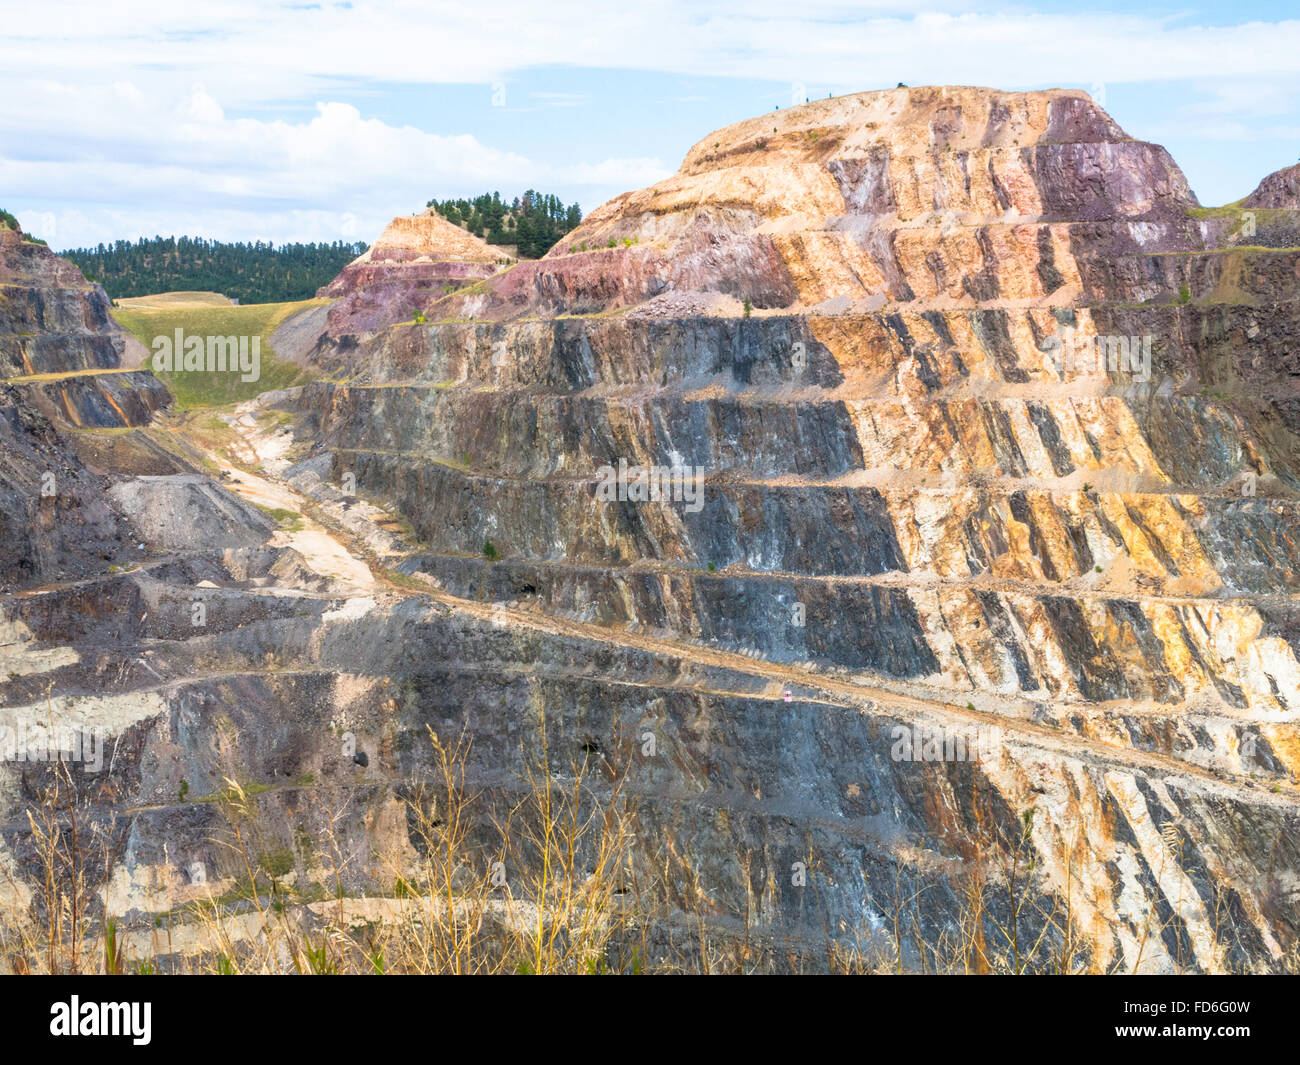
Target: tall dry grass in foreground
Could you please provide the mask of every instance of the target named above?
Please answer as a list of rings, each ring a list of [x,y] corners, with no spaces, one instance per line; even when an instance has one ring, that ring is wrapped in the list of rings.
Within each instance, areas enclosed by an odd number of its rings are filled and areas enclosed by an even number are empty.
[[[487,798],[466,783],[467,744],[463,739],[448,745],[431,733],[437,771],[403,801],[413,857],[376,859],[388,883],[382,891],[350,892],[355,870],[335,829],[344,809],[333,810],[309,863],[319,874],[309,891],[291,889],[260,822],[259,792],[228,777],[217,800],[225,827],[213,840],[237,872],[233,883],[153,916],[151,929],[102,916],[111,853],[103,825],[88,829],[72,775],[63,763],[54,764],[45,793],[28,817],[30,838],[42,876],[29,898],[13,869],[3,870],[9,905],[0,907],[0,956],[11,972],[26,973],[588,973],[642,969],[629,859],[631,834],[622,801],[622,775],[602,772],[599,802],[593,801],[589,767],[577,764],[561,776],[545,771],[547,751],[527,770],[519,796]]]
[[[338,831],[351,798],[329,812],[309,863],[316,873],[309,886],[291,885],[262,822],[259,792],[228,777],[218,800],[223,828],[213,839],[236,874],[212,890],[127,923],[103,913],[110,870],[112,822],[92,821],[65,764],[52,766],[45,792],[28,817],[30,845],[40,876],[24,893],[12,869],[0,870],[0,891],[8,884],[8,905],[0,897],[0,966],[17,973],[585,974],[589,973],[819,971],[850,973],[1078,973],[1099,971],[1078,931],[1070,896],[1045,892],[1031,838],[1033,811],[1026,811],[1014,837],[975,855],[946,887],[898,866],[892,884],[863,893],[883,905],[882,926],[811,942],[786,940],[751,927],[752,898],[737,915],[720,914],[695,869],[669,845],[660,855],[634,836],[635,801],[625,794],[625,777],[603,758],[555,772],[544,746],[515,789],[488,793],[467,782],[468,744],[463,737],[449,744],[431,733],[435,772],[402,800],[410,845],[401,855],[371,856],[369,880],[383,879],[382,889],[356,890],[355,864]],[[1134,971],[1157,942],[1171,943],[1175,971],[1197,969],[1179,931],[1151,914],[1139,933],[1139,956],[1108,971]],[[1170,832],[1169,859],[1181,863],[1182,842]]]

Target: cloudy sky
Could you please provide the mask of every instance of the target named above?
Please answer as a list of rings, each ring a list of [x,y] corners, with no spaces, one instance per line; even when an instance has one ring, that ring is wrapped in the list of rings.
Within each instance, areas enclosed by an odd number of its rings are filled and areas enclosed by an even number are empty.
[[[1300,157],[1300,22],[1293,2],[1187,3],[1124,14],[1124,3],[922,1],[922,10],[890,0],[692,0],[548,0],[544,3],[210,1],[170,5],[122,0],[85,3],[5,3],[0,53],[0,204],[57,249],[141,235],[192,234],[232,240],[370,240],[392,216],[421,208],[428,199],[497,189],[509,197],[533,186],[590,209],[611,196],[673,172],[687,148],[715,128],[799,99],[910,84],[971,84],[1013,89],[1070,87],[1091,90],[1130,135],[1168,146],[1204,204],[1226,203],[1247,194],[1263,175]]]

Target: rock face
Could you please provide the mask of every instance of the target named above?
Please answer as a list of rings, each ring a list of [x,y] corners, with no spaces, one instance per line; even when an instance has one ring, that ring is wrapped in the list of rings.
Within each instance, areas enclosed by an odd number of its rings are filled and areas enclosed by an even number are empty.
[[[443,295],[496,273],[502,263],[500,251],[431,210],[419,215],[395,217],[377,241],[317,294],[319,298],[343,297],[330,308],[329,330],[336,335],[371,332],[379,326],[408,318],[435,292]]]
[[[1000,768],[932,763],[914,794],[899,765],[864,772],[862,759],[887,758],[888,727],[824,734],[816,710],[778,703],[729,709],[722,723],[683,708],[675,723],[700,730],[690,772],[711,809],[740,787],[771,815],[753,840],[775,878],[791,841],[768,838],[778,808],[837,863],[833,879],[850,895],[872,862],[897,861],[904,842],[927,841],[917,867],[974,849],[973,796],[995,797],[1006,824],[1034,807],[1034,841],[1062,898],[1082,877],[1099,965],[1132,963],[1140,936],[1133,915],[1175,909],[1203,964],[1230,954],[1268,968],[1295,945],[1294,852],[1275,866],[1271,846],[1296,828],[1298,641],[1296,290],[1300,253],[1232,247],[1229,221],[1205,217],[1166,151],[1131,139],[1083,94],[921,88],[823,101],[742,123],[701,140],[672,179],[606,203],[545,257],[429,305],[428,315],[475,320],[391,329],[343,354],[354,380],[305,390],[301,431],[369,496],[399,510],[427,548],[412,564],[460,596],[522,601],[547,614],[689,641],[872,686],[875,714],[913,696],[953,729],[989,713],[1017,733]],[[698,468],[706,478],[701,506],[599,499],[600,469]],[[1166,882],[1166,825],[1197,849],[1197,872]],[[1248,935],[1206,931],[1226,898],[1259,917]],[[834,917],[862,927],[862,894]],[[1242,852],[1267,850],[1255,871],[1239,863]],[[1162,758],[1154,775],[1133,759]]]
[[[40,587],[5,608],[19,673],[3,690],[3,713],[32,707],[50,682],[70,712],[102,714],[121,738],[105,809],[116,832],[110,908],[136,914],[197,889],[185,871],[196,860],[216,879],[237,872],[214,838],[214,806],[175,801],[181,783],[206,796],[231,774],[267,786],[262,805],[287,840],[324,830],[313,791],[349,811],[335,826],[353,887],[373,891],[393,877],[375,852],[416,848],[398,799],[433,768],[426,730],[472,737],[469,780],[507,802],[528,752],[544,751],[557,777],[584,760],[630,767],[615,797],[635,823],[640,869],[661,871],[660,898],[680,918],[770,945],[772,963],[815,968],[906,921],[909,939],[933,945],[967,927],[971,883],[1032,855],[1036,896],[1017,921],[1050,946],[1027,967],[1143,971],[1295,968],[1300,941],[1300,663],[1298,269],[1295,248],[1257,246],[1232,215],[1201,210],[1164,149],[1132,140],[1082,93],[930,88],[861,94],[759,117],[704,138],[672,179],[607,203],[547,255],[447,292],[363,272],[408,261],[396,237],[391,258],[348,267],[317,355],[334,373],[280,401],[296,418],[286,434],[252,408],[231,419],[259,476],[222,466],[245,498],[313,515],[307,529],[272,532],[193,477],[131,478],[110,493],[116,517],[157,540],[146,569],[73,589]],[[11,782],[6,842],[19,869],[32,867],[19,815],[29,797]],[[993,903],[968,926],[992,940],[1010,917]],[[437,584],[412,591],[355,561],[361,544],[371,565]],[[106,647],[124,667],[110,685],[88,652]],[[368,756],[364,766],[338,749],[345,729]],[[205,541],[186,551],[182,531],[191,520]],[[189,622],[196,596],[207,606],[202,630]]]
[[[1300,209],[1300,163],[1268,175],[1260,184],[1242,203],[1242,207],[1291,210]]]
[[[1161,147],[1131,140],[1084,93],[1003,94],[984,90],[935,88],[863,94],[817,102],[756,118],[708,136],[691,149],[677,175],[647,189],[625,194],[596,210],[541,262],[519,264],[482,295],[443,301],[481,319],[532,313],[590,313],[640,304],[659,295],[688,291],[726,294],[755,308],[799,312],[820,307],[842,311],[865,301],[920,309],[1004,305],[1084,306],[1103,295],[1139,302],[1161,296],[1163,280],[1152,272],[1150,255],[1203,247],[1199,226],[1186,216],[1194,201],[1181,172]]]
[[[69,429],[113,430],[146,424],[154,412],[171,401],[167,390],[151,374],[122,368],[129,336],[109,318],[107,297],[100,287],[89,285],[75,266],[54,256],[47,247],[25,240],[20,231],[0,227],[0,584],[7,588],[29,581],[88,571],[119,552],[124,531],[102,496],[101,485],[69,443]]]

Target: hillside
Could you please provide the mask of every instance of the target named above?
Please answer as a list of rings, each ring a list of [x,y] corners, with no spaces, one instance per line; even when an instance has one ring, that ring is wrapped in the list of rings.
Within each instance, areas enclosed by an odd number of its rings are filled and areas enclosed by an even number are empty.
[[[747,889],[725,871],[738,832],[752,861],[812,848],[837,884],[868,882],[882,866],[943,896],[945,861],[984,849],[983,831],[1013,840],[1024,817],[1053,891],[1085,907],[1091,956],[1102,969],[1134,964],[1145,918],[1181,897],[1188,947],[1206,969],[1249,955],[1264,967],[1281,964],[1296,929],[1269,883],[1296,859],[1272,848],[1296,816],[1300,556],[1292,533],[1297,520],[1296,249],[1252,247],[1228,213],[1206,218],[1167,151],[1131,138],[1083,93],[921,87],[835,98],[755,118],[702,138],[673,177],[603,204],[540,262],[521,262],[477,285],[428,299],[420,323],[325,339],[319,353],[338,379],[303,390],[301,430],[332,479],[351,471],[368,500],[399,513],[427,548],[409,564],[457,595],[525,603],[529,613],[598,625],[611,635],[664,633],[690,662],[706,647],[754,659],[796,692],[795,706],[667,693],[655,715],[686,744],[678,771],[691,787],[642,811],[642,832],[692,854],[722,896],[739,900]],[[913,697],[940,733],[995,722],[1005,731],[998,765],[923,759],[905,768],[889,757],[890,724]],[[600,494],[604,470],[704,471],[703,504]],[[610,693],[584,694],[547,672],[562,733],[610,745],[614,723],[560,705],[618,703],[624,728],[639,712]],[[796,701],[834,677],[863,686],[862,721]],[[836,893],[812,924],[860,928],[889,902]],[[1158,826],[1170,823],[1203,874],[1170,879]],[[1213,931],[1216,901],[1230,891],[1252,915],[1253,931]],[[703,827],[703,810],[729,807],[737,787],[747,794],[744,829]],[[764,911],[797,922],[798,896],[767,882]],[[1179,948],[1172,937],[1144,947],[1144,965],[1173,968]],[[1136,762],[1154,753],[1167,760],[1154,776]],[[931,933],[953,916],[935,908]]]
[[[179,409],[219,406],[252,399],[261,393],[300,384],[305,380],[301,369],[277,354],[272,337],[279,326],[294,315],[325,305],[323,301],[310,300],[242,305],[214,302],[210,298],[195,300],[177,298],[192,294],[167,294],[174,298],[150,297],[123,301],[112,311],[113,319],[132,333],[151,354],[143,366],[152,368],[155,339],[174,337],[178,330],[186,336],[258,338],[256,367],[250,357],[248,374],[196,372],[174,369],[158,372],[157,376],[167,385]]]
[[[428,302],[430,294],[445,295],[491,276],[511,261],[505,254],[431,209],[418,215],[394,217],[376,241],[317,292],[318,297],[337,299],[330,311],[330,329],[336,333],[362,333],[396,320],[411,318]]]
[[[113,761],[86,786],[97,836],[95,906],[159,964],[282,970],[304,936],[360,971],[737,971],[1279,973],[1300,969],[1300,353],[1300,247],[1256,243],[1236,208],[1204,210],[1164,148],[1133,139],[1084,93],[925,86],[821,100],[738,123],[702,138],[672,177],[604,203],[540,261],[511,261],[436,212],[397,219],[306,308],[211,307],[203,332],[288,337],[312,378],[187,412],[155,376],[123,366],[124,333],[75,266],[0,229],[3,526],[0,711],[17,721],[52,714],[108,732]],[[42,767],[0,761],[0,867],[11,873],[0,916],[40,918]],[[1295,232],[1286,176],[1263,181],[1269,234]],[[144,339],[175,324],[162,307],[117,312]]]

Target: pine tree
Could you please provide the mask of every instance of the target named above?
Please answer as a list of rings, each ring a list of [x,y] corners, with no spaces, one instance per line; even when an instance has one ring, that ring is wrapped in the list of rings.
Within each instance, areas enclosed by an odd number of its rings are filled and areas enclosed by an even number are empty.
[[[503,200],[499,192],[485,193],[471,200],[431,200],[426,205],[454,224],[461,224],[490,243],[516,244],[521,258],[540,258],[561,238],[580,224],[582,217],[581,207],[575,203],[566,208],[557,196],[528,189],[523,194],[508,201]]]

